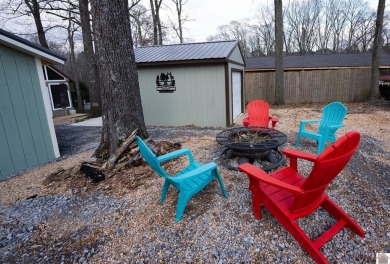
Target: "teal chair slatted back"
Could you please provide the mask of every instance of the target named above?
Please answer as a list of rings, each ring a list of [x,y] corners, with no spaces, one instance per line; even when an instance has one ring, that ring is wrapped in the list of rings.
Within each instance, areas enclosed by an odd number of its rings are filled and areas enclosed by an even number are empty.
[[[342,103],[338,102],[333,102],[324,107],[323,112],[322,118],[320,122],[318,133],[322,134],[325,130],[325,128],[334,125],[342,125],[342,123],[348,111],[347,109]],[[328,136],[333,137],[331,138],[335,137],[335,133],[337,130],[337,128],[330,128]]]
[[[305,137],[311,139],[316,140],[318,144],[318,149],[317,154],[320,154],[324,149],[327,141],[336,142],[336,131],[343,126],[342,122],[344,120],[348,110],[342,103],[338,102],[334,102],[329,104],[323,108],[323,112],[321,120],[301,120],[300,125],[296,142],[296,148],[299,145],[301,137]],[[305,129],[305,125],[312,123],[319,123],[319,127],[317,132],[310,131]]]
[[[167,177],[168,176],[166,172],[163,169],[158,161],[156,156],[149,148],[142,139],[137,136],[136,137],[137,143],[142,156],[145,160],[159,176],[163,177]]]

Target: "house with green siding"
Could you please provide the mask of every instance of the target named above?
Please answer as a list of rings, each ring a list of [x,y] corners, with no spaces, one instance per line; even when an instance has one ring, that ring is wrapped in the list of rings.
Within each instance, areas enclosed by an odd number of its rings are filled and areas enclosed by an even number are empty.
[[[66,59],[58,54],[54,53],[49,50],[14,35],[6,31],[0,29],[0,178],[46,163],[60,156],[52,116],[52,111],[48,92],[46,87],[42,69],[42,65],[51,64],[63,64]]]
[[[149,126],[188,126],[211,127],[226,127],[232,125],[237,117],[243,112],[243,94],[244,78],[243,78],[245,63],[237,41],[218,41],[212,42],[140,47],[135,49],[135,54],[145,123]]]

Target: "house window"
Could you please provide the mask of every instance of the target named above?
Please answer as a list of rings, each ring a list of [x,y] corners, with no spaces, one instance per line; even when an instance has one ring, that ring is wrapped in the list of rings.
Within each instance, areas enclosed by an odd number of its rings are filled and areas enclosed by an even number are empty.
[[[46,67],[47,75],[47,80],[65,80],[64,76],[63,76],[51,68],[50,67]]]
[[[69,93],[67,84],[63,84],[50,84],[50,92],[51,90],[53,108],[55,109],[59,109],[63,108],[70,107]]]

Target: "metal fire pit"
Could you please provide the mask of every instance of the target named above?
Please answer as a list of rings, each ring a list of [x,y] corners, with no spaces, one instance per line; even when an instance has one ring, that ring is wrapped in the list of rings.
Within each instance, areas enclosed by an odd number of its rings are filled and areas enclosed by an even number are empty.
[[[285,134],[277,130],[263,127],[235,127],[222,131],[217,135],[216,140],[219,144],[226,147],[220,155],[222,163],[227,168],[238,171],[238,168],[227,163],[227,159],[239,158],[239,164],[248,162],[252,163],[256,160],[260,163],[268,163],[268,165],[262,165],[262,170],[269,171],[281,165],[285,161],[285,157],[277,148],[286,142],[287,138]]]

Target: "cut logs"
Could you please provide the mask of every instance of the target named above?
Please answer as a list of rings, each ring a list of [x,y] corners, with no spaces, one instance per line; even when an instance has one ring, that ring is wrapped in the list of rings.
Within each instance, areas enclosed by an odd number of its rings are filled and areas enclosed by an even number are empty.
[[[135,140],[135,137],[139,129],[135,129],[122,143],[114,153],[105,161],[97,161],[91,162],[85,161],[82,163],[84,167],[93,167],[101,174],[105,175],[104,179],[108,179],[114,176],[117,172],[122,170],[128,166],[136,166],[145,165],[141,155],[140,155],[138,146]],[[181,144],[176,142],[177,143],[173,143],[168,141],[162,141],[158,143],[154,142],[150,137],[144,141],[148,143],[151,150],[158,156],[168,153],[181,148]],[[100,181],[104,177],[99,177]],[[86,175],[90,177],[92,176]]]

